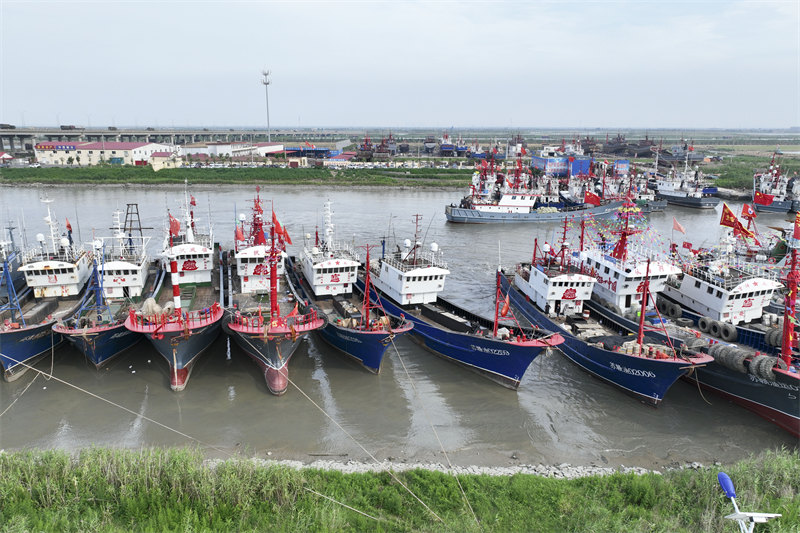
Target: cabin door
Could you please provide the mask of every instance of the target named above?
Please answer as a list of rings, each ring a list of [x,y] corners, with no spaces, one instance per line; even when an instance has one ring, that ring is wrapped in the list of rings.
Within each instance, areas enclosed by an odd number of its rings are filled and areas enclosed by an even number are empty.
[[[124,298],[129,298],[129,287],[125,286],[124,288],[123,286],[123,294]]]
[[[625,308],[629,308],[631,305],[632,297],[633,296],[629,294],[626,296],[625,303]]]

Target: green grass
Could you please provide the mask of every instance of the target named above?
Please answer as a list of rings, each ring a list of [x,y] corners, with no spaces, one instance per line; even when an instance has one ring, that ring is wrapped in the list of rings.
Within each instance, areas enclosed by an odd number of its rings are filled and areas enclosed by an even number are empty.
[[[467,170],[411,169],[356,169],[334,170],[319,168],[199,168],[165,169],[155,173],[150,167],[116,166],[92,167],[6,168],[0,170],[0,184],[28,184],[32,183],[67,184],[99,183],[104,184],[180,184],[186,179],[194,184],[221,184],[302,185],[344,186],[387,186],[466,187],[472,172]]]
[[[703,165],[702,171],[707,174],[715,174],[720,176],[716,183],[719,187],[752,190],[753,184],[753,176],[756,169],[764,170],[769,166],[771,158],[754,156],[740,155],[736,156],[725,156],[722,162]],[[800,170],[800,160],[796,157],[784,157],[780,161],[782,173],[790,175]]]
[[[0,531],[455,531],[658,532],[733,531],[735,526],[722,518],[733,510],[716,483],[717,468],[669,471],[661,475],[617,474],[573,480],[559,480],[527,475],[506,477],[458,476],[479,523],[475,522],[453,476],[419,470],[398,474],[398,478],[443,520],[439,521],[387,473],[347,474],[307,469],[299,471],[279,466],[263,466],[247,460],[228,460],[212,468],[205,465],[200,451],[182,449],[157,449],[137,451],[89,449],[74,457],[60,451],[26,451],[0,454]],[[800,457],[797,452],[780,451],[764,453],[725,468],[735,482],[741,509],[783,513],[783,517],[758,527],[758,532],[800,531]],[[373,516],[368,518],[320,496],[316,492]]]

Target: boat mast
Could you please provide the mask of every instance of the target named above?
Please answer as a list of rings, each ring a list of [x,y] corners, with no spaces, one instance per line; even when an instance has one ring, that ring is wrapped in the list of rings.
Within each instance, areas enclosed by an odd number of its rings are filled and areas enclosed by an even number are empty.
[[[642,283],[642,293],[640,311],[639,326],[637,336],[637,343],[639,347],[639,356],[641,354],[644,336],[644,327],[645,311],[647,307],[647,301],[649,297],[649,278],[650,260],[648,257],[647,263],[645,277]]]
[[[794,337],[795,321],[795,307],[797,299],[798,278],[800,278],[800,274],[797,269],[797,238],[800,237],[800,214],[796,217],[794,229],[794,242],[792,242],[791,259],[791,268],[785,279],[788,291],[784,301],[784,316],[782,338],[781,351],[780,356],[787,365],[791,365],[792,357],[792,350],[795,339]]]
[[[367,245],[364,247],[366,250],[365,276],[364,287],[364,294],[362,308],[361,327],[365,328],[369,325],[370,307],[370,292],[371,288],[370,269],[370,256],[369,252],[371,247],[375,245]]]
[[[275,224],[273,223],[270,229],[271,239],[269,255],[270,297],[270,316],[271,320],[276,319],[279,315],[278,297],[277,288],[277,258],[276,235]],[[274,211],[273,212],[273,219],[275,218]]]

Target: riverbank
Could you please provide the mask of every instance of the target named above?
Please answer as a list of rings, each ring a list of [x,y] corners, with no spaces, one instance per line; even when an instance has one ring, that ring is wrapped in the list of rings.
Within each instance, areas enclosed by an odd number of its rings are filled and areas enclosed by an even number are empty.
[[[155,173],[151,167],[115,166],[106,165],[93,167],[9,168],[0,169],[0,184],[9,185],[52,184],[150,185],[183,184],[186,179],[194,185],[213,184],[226,184],[237,185],[256,184],[264,186],[280,185],[287,186],[310,185],[320,187],[364,186],[385,187],[408,187],[461,188],[466,187],[472,174],[472,170],[442,169],[369,169],[285,168],[262,167],[256,168],[193,168],[165,169]]]
[[[716,483],[717,467],[670,470],[662,474],[617,472],[574,479],[558,479],[525,473],[494,475],[460,473],[456,476],[429,469],[352,473],[241,459],[207,462],[197,450],[176,449],[116,450],[92,448],[73,456],[57,451],[0,453],[1,531],[117,531],[121,530],[242,531],[515,531],[729,531],[731,526],[723,518],[733,510]],[[737,486],[738,504],[744,509],[784,514],[759,531],[797,531],[800,526],[800,459],[796,452],[765,452],[724,468]]]

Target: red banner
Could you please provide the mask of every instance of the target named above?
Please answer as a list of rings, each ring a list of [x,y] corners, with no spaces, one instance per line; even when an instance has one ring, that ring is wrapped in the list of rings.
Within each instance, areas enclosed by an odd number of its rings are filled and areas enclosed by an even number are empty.
[[[684,241],[682,247],[683,245],[683,248],[691,250],[692,248],[692,243],[687,241]]]
[[[799,212],[796,216],[794,224],[793,237],[794,240],[800,239],[800,214]]]
[[[742,211],[742,215],[740,215],[744,218],[752,219],[756,217],[757,216],[756,212],[753,207],[749,204],[743,204]]]

